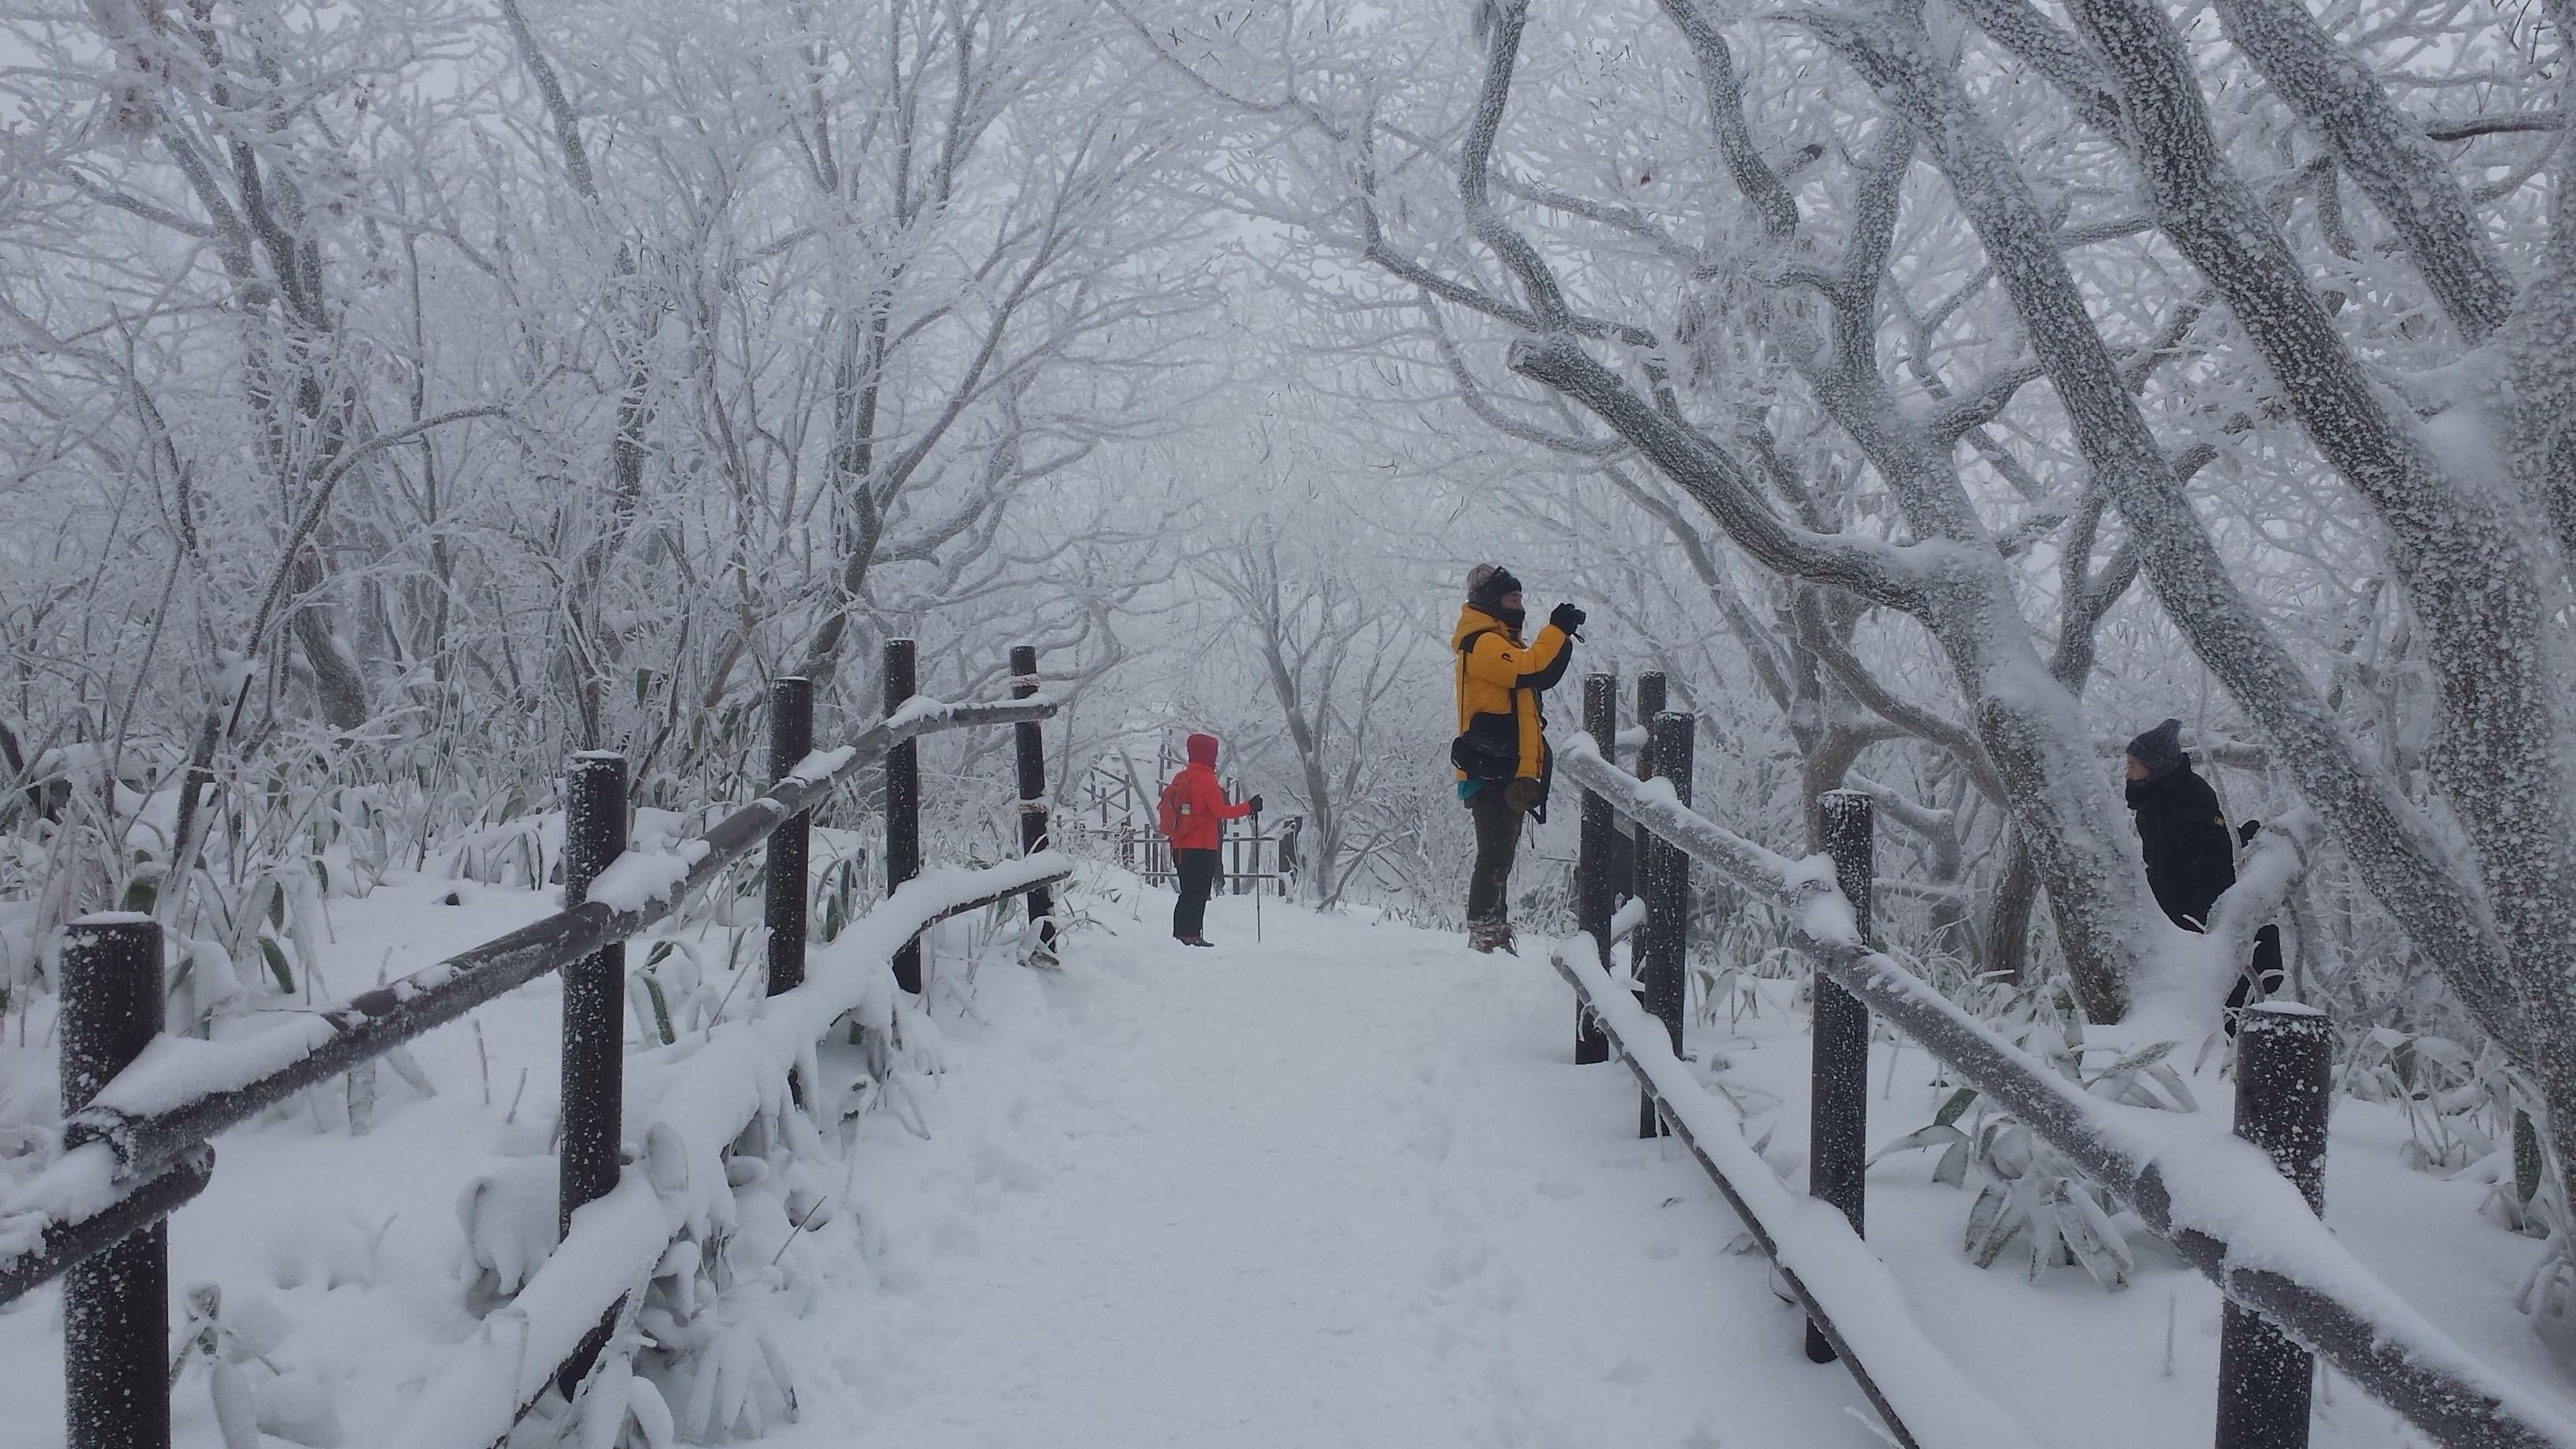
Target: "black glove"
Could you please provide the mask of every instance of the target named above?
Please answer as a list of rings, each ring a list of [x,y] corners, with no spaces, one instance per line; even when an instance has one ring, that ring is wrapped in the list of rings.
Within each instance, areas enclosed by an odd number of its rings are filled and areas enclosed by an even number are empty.
[[[1575,635],[1585,623],[1587,616],[1584,611],[1570,602],[1561,602],[1552,609],[1548,623],[1569,635]]]
[[[1257,815],[1263,810],[1264,806],[1263,796],[1255,794],[1248,801],[1251,813]]]

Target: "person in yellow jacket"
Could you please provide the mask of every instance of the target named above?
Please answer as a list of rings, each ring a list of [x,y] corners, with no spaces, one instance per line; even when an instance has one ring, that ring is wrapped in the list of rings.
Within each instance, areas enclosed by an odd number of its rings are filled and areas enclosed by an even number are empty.
[[[1524,642],[1521,584],[1503,565],[1479,564],[1467,576],[1468,597],[1451,640],[1456,661],[1458,735],[1451,748],[1459,796],[1474,820],[1477,847],[1467,904],[1468,943],[1474,950],[1515,952],[1506,892],[1525,813],[1543,821],[1552,768],[1539,695],[1561,680],[1572,658],[1572,645],[1586,615],[1571,603],[1558,603],[1534,641]]]

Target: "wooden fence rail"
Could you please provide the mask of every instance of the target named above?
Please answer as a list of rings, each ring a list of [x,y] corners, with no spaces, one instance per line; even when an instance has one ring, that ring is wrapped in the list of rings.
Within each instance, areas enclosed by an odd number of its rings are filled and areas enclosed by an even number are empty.
[[[806,832],[812,809],[863,766],[887,767],[888,892],[921,872],[913,741],[926,733],[1017,724],[1023,840],[1034,853],[1045,848],[1045,809],[1028,788],[1044,771],[1035,725],[1058,708],[1037,690],[1035,650],[1013,651],[1014,700],[956,705],[912,695],[913,642],[887,644],[888,714],[846,746],[812,752],[811,684],[786,678],[773,685],[768,790],[668,855],[627,852],[626,762],[614,753],[577,755],[567,772],[565,910],[386,985],[245,1040],[215,1042],[161,1035],[161,929],[147,917],[103,913],[73,923],[64,952],[62,1022],[65,1123],[62,1153],[0,1207],[0,1304],[66,1273],[67,1439],[72,1449],[169,1444],[166,1215],[204,1189],[213,1169],[210,1138],[300,1091],[357,1067],[551,970],[564,972],[564,1122],[558,1163],[561,1219],[615,1189],[620,1177],[620,1085],[623,1069],[623,942],[661,922],[756,848],[769,845],[765,906],[770,995],[804,980]],[[1025,894],[1046,941],[1049,892],[1070,870],[1040,868],[975,899],[940,902],[924,924]],[[917,932],[889,963],[903,990],[921,990]],[[561,1378],[576,1383],[595,1342],[562,1365]]]
[[[2089,1094],[1997,1034],[1868,941],[1868,797],[1830,794],[1820,802],[1831,854],[1797,862],[1762,848],[1689,809],[1686,795],[1664,779],[1641,780],[1606,757],[1608,719],[1587,713],[1588,732],[1557,752],[1556,771],[1584,790],[1587,823],[1598,804],[1741,888],[1784,901],[1797,924],[1792,940],[1817,971],[1812,1189],[1860,1230],[1869,1012],[1888,1020],[2130,1208],[2221,1290],[2229,1306],[2220,1392],[2220,1449],[2298,1449],[2307,1442],[2308,1354],[2317,1355],[2438,1444],[2462,1449],[2576,1449],[2576,1425],[2472,1357],[2353,1258],[2319,1220],[2327,1062],[2322,1018],[2294,1006],[2247,1013],[2236,1135],[2190,1134]],[[1607,900],[1579,912],[1598,961],[1558,965],[1578,991],[1578,1058],[1589,1049],[1581,1034],[1610,1017]],[[1876,1404],[1891,1409],[1872,1383],[1886,1368],[1851,1361],[1848,1343],[1802,1290],[1811,1318],[1810,1354],[1821,1361],[1839,1351]],[[1586,696],[1614,697],[1615,681],[1595,675]],[[1578,863],[1578,883],[1605,865]],[[1654,979],[1642,971],[1649,1007],[1655,1004]],[[1740,1212],[1745,1200],[1721,1178]],[[1746,1220],[1769,1250],[1763,1225]],[[1671,748],[1658,727],[1654,750]],[[1636,1065],[1632,1040],[1619,1048]]]

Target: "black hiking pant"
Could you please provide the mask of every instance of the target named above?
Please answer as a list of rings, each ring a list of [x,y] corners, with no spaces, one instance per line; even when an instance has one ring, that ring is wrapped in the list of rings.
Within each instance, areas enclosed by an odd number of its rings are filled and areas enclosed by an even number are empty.
[[[1508,878],[1515,859],[1521,831],[1522,812],[1512,808],[1506,800],[1504,782],[1488,780],[1465,801],[1473,819],[1476,849],[1465,916],[1470,923],[1502,920],[1506,916]]]
[[[1205,911],[1220,868],[1220,852],[1215,849],[1186,849],[1174,851],[1179,892],[1173,916],[1173,934],[1178,940],[1203,936]]]

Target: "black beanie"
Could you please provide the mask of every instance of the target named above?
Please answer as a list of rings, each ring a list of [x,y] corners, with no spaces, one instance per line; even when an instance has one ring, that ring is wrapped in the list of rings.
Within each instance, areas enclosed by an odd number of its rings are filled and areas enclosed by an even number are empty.
[[[2182,721],[2169,717],[2153,729],[2136,736],[2127,746],[2127,754],[2148,769],[2150,778],[2162,776],[2185,763],[2185,756],[2179,740]]]
[[[1469,571],[1467,578],[1468,591],[1467,603],[1490,612],[1500,608],[1502,599],[1523,589],[1521,583],[1502,564],[1478,564]]]

